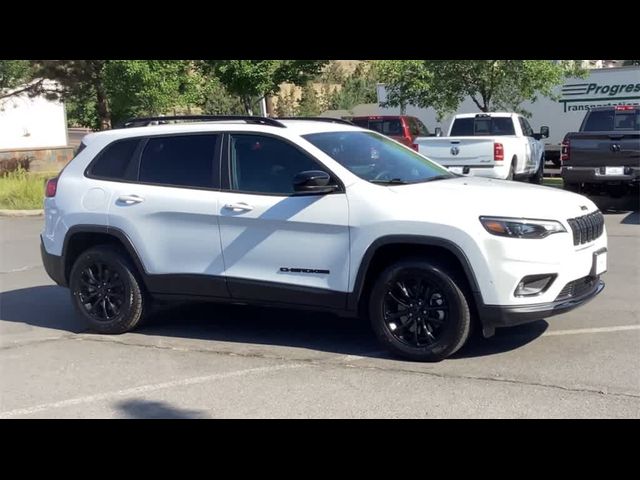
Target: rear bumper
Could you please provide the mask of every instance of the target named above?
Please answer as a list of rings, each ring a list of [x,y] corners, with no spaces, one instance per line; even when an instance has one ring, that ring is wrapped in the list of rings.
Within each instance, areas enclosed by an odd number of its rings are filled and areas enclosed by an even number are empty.
[[[47,252],[41,236],[40,248],[42,261],[46,272],[53,281],[58,285],[66,287],[65,275],[63,257],[54,255]]]
[[[614,184],[632,184],[640,182],[640,167],[632,167],[628,166],[624,167],[624,175],[605,175],[605,167],[575,167],[571,166],[565,167],[563,166],[561,172],[562,177],[565,183]]]
[[[605,286],[604,282],[596,277],[593,282],[593,287],[589,290],[577,297],[546,303],[527,305],[508,306],[488,305],[484,305],[479,308],[479,313],[484,327],[489,328],[514,326],[542,319],[567,312],[583,305],[591,300],[601,293]]]

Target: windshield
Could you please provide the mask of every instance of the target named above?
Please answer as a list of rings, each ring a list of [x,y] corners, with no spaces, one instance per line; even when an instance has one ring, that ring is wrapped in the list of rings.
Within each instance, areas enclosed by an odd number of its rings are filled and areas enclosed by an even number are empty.
[[[446,169],[398,143],[384,136],[374,132],[354,131],[344,131],[342,132],[329,132],[304,135],[305,139],[360,178],[374,183],[391,184],[417,183],[426,181],[457,177]]]

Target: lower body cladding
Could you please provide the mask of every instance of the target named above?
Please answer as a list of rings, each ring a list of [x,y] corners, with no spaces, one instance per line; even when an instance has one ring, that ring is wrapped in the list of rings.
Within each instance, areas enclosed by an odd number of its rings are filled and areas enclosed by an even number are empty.
[[[606,262],[606,253],[597,266],[594,262],[596,252],[606,251],[606,232],[592,242],[576,247],[571,244],[571,233],[554,234],[541,240],[507,239],[488,237],[483,241],[481,250],[471,263],[461,249],[457,256],[464,266],[474,291],[475,303],[487,337],[494,328],[533,321],[564,312],[577,307],[597,295],[604,287],[598,276],[603,272],[602,259]],[[361,290],[350,292],[304,287],[282,283],[257,282],[238,278],[213,277],[206,275],[149,275],[142,266],[133,248],[125,241],[125,246],[137,267],[147,290],[154,295],[180,296],[218,301],[268,304],[335,311],[341,315],[357,316]],[[49,253],[44,242],[41,248],[43,263],[48,274],[57,283],[64,286],[68,284],[69,266],[65,264],[65,252],[60,256]],[[487,266],[483,278],[475,278],[474,262],[483,261]],[[518,296],[517,290],[522,282],[523,295]],[[541,284],[542,288],[535,290]]]

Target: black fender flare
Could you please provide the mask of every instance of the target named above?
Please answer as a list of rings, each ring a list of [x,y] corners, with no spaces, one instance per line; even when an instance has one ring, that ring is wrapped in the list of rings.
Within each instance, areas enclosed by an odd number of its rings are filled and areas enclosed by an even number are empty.
[[[348,297],[347,302],[347,310],[356,312],[363,293],[365,283],[370,264],[376,253],[381,247],[391,244],[406,244],[437,247],[444,248],[455,256],[461,265],[469,283],[471,289],[476,301],[481,300],[479,285],[471,264],[467,256],[462,249],[455,243],[449,240],[443,238],[418,235],[401,235],[389,235],[381,237],[372,242],[365,252],[358,268],[353,291]]]

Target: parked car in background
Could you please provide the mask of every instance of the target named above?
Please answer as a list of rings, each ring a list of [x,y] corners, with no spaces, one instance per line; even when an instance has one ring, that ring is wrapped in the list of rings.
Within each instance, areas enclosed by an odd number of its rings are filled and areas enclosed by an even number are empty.
[[[627,193],[630,187],[637,187],[640,183],[640,105],[623,105],[594,108],[587,112],[581,125],[579,132],[568,133],[564,138],[561,157],[562,165],[561,173],[565,189],[576,192],[595,193],[605,192],[615,196],[621,196]]]
[[[534,133],[527,120],[519,114],[496,112],[495,113],[461,114],[455,116],[447,137],[427,138],[421,137],[415,140],[420,153],[448,168],[453,173],[510,180],[517,179],[524,179],[538,184],[542,183],[544,163],[544,145],[540,140],[549,136],[549,127],[541,127],[540,133]]]
[[[376,131],[392,138],[418,151],[418,147],[414,140],[418,137],[432,136],[432,135],[422,121],[415,117],[403,115],[392,115],[388,116],[366,116],[352,117],[347,120],[360,127]]]

